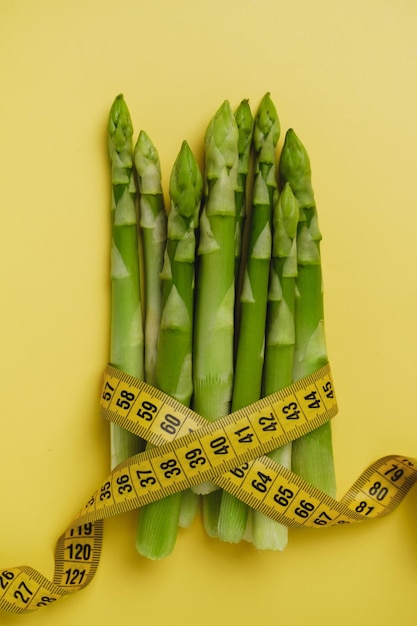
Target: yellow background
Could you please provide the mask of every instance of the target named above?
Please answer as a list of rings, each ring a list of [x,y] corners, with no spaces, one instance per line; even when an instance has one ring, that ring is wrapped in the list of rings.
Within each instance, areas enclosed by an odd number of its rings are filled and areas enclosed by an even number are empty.
[[[55,540],[106,475],[108,467],[108,424],[101,421],[98,408],[100,377],[108,355],[108,311],[109,183],[105,132],[108,112],[114,97],[123,91],[137,132],[144,128],[159,149],[165,182],[183,139],[201,156],[202,137],[209,118],[226,97],[235,106],[247,96],[255,109],[265,91],[270,91],[279,112],[283,131],[293,126],[310,153],[323,242],[327,342],[340,408],[333,426],[339,497],[369,462],[388,453],[417,455],[416,385],[417,235],[416,177],[417,165],[417,4],[412,0],[292,0],[122,0],[0,0],[0,279],[1,309],[0,566],[28,564],[51,576]],[[103,557],[96,578],[87,589],[29,617],[0,614],[0,623],[63,626],[99,624],[208,626],[268,624],[319,625],[415,624],[415,587],[417,572],[417,493],[413,490],[400,507],[388,517],[363,524],[322,530],[291,531],[289,547],[283,554],[257,553],[247,544],[231,546],[206,538],[199,519],[187,532],[181,532],[174,556],[159,564],[138,558],[133,548],[136,513],[106,521]]]

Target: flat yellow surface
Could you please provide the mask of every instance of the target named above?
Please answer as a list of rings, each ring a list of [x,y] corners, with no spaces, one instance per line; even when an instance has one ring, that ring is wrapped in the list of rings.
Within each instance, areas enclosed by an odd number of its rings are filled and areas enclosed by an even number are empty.
[[[184,138],[201,157],[203,134],[208,120],[226,97],[234,107],[247,96],[255,110],[263,94],[269,90],[279,112],[283,131],[292,126],[309,150],[322,233],[327,341],[340,410],[332,426],[340,498],[368,463],[387,453],[417,455],[416,385],[417,237],[416,175],[417,167],[417,4],[411,0],[292,0],[122,0],[0,0],[0,263],[1,307],[0,568],[26,564],[52,576],[55,541],[108,472],[108,424],[100,421],[98,400],[101,374],[108,357],[109,299],[109,181],[106,142],[107,115],[114,97],[122,91],[132,115],[136,134],[144,128],[159,149],[165,181]],[[87,589],[29,617],[1,614],[1,625],[84,626],[104,624],[161,626],[167,623],[184,626],[279,624],[302,626],[415,624],[415,584],[417,573],[417,503],[414,488],[400,507],[386,518],[358,525],[321,530],[291,531],[288,549],[282,553],[258,553],[248,544],[232,546],[206,538],[199,518],[190,530],[180,533],[174,556],[155,564],[140,558],[134,551],[136,512],[106,521],[103,557],[96,577]]]

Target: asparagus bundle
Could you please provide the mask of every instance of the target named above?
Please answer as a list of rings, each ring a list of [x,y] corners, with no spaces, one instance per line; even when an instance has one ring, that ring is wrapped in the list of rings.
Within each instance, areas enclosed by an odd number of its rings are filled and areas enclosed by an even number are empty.
[[[132,141],[133,129],[129,112],[122,95],[118,95],[111,107],[108,124],[108,147],[111,169],[112,200],[111,205],[111,230],[112,234],[111,251],[111,332],[110,361],[116,367],[136,377],[144,378],[143,334],[137,229],[137,219],[135,203],[136,190],[133,172],[132,151]],[[140,439],[116,425],[111,423],[111,467],[115,466],[144,447]]]
[[[190,404],[193,389],[192,380],[192,344],[194,285],[195,232],[198,222],[202,191],[202,177],[196,161],[187,143],[184,141],[172,170],[169,187],[171,204],[168,220],[168,233],[161,276],[163,284],[162,299],[162,310],[155,373],[155,386],[187,406]],[[142,508],[140,513],[136,545],[139,553],[151,559],[161,559],[171,554],[175,545],[180,518],[182,499],[187,503],[186,509],[183,513],[188,521],[181,524],[189,524],[196,510],[195,501],[195,494],[188,494],[184,500],[182,493],[176,493]]]
[[[240,298],[240,326],[238,339],[232,402],[232,411],[237,410],[259,399],[261,394],[268,287],[271,253],[271,225],[272,209],[277,187],[275,167],[275,155],[280,132],[280,124],[275,106],[268,92],[262,100],[255,118],[253,136],[255,151],[255,179],[253,189],[252,208],[247,256],[244,271],[243,286]],[[245,504],[229,493],[223,491],[220,509],[218,525],[219,538],[225,541],[238,542],[242,539],[245,533],[249,508]]]
[[[111,361],[115,366],[149,382],[212,421],[272,393],[317,370],[328,361],[324,332],[322,283],[319,230],[308,154],[292,129],[287,131],[279,162],[276,158],[280,127],[276,110],[268,92],[261,102],[254,121],[247,100],[242,100],[234,115],[226,99],[211,120],[205,134],[205,165],[204,180],[189,146],[185,140],[172,169],[169,187],[170,209],[167,217],[165,212],[158,152],[145,132],[140,133],[132,155],[132,122],[122,95],[116,97],[109,116],[108,142],[112,173],[112,286]],[[191,524],[201,493],[203,524],[208,534],[233,543],[249,537],[257,549],[283,549],[287,542],[287,528],[253,510],[212,483],[207,483],[142,508],[137,535],[137,550],[150,559],[162,559],[173,551],[178,527]],[[314,485],[334,496],[335,486],[330,425],[326,425],[269,455],[277,462],[291,468]],[[112,467],[143,448],[143,442],[112,424],[111,429]],[[138,244],[133,159],[137,172],[142,250]],[[251,189],[250,210],[243,238],[247,189]],[[142,308],[140,271],[142,259],[144,280]],[[254,157],[253,180],[249,178],[251,153]]]

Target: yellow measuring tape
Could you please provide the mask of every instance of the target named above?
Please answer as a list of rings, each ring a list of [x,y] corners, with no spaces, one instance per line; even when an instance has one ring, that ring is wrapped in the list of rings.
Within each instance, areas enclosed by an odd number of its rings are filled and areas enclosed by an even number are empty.
[[[387,514],[399,504],[417,479],[417,460],[396,455],[382,457],[367,468],[339,502],[271,460],[265,454],[321,426],[337,414],[337,405],[329,365],[278,392],[212,423],[157,389],[111,366],[106,367],[101,396],[101,411],[104,418],[113,422],[157,446],[130,458],[115,468],[76,516],[58,540],[55,552],[55,569],[52,581],[30,567],[22,566],[0,570],[0,609],[14,613],[32,612],[85,587],[95,575],[101,554],[104,519],[139,507],[197,484],[210,480],[264,514],[290,527],[309,527],[318,528],[357,522]]]

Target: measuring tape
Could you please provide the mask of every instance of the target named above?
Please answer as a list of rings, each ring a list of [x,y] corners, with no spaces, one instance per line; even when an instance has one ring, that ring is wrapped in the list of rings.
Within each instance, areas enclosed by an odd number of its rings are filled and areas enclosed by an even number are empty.
[[[96,572],[102,548],[104,519],[142,506],[176,492],[209,480],[266,515],[290,527],[319,528],[358,522],[388,514],[401,502],[417,479],[417,460],[397,455],[390,455],[377,460],[364,471],[341,500],[337,501],[270,459],[266,454],[323,425],[337,414],[337,405],[330,368],[326,366],[286,388],[212,423],[157,389],[111,366],[105,369],[101,397],[101,412],[103,417],[157,446],[134,456],[119,464],[103,482],[60,537],[56,545],[54,577],[50,580],[31,567],[23,566],[0,570],[0,609],[14,613],[27,613],[46,606],[83,588],[90,583]]]

